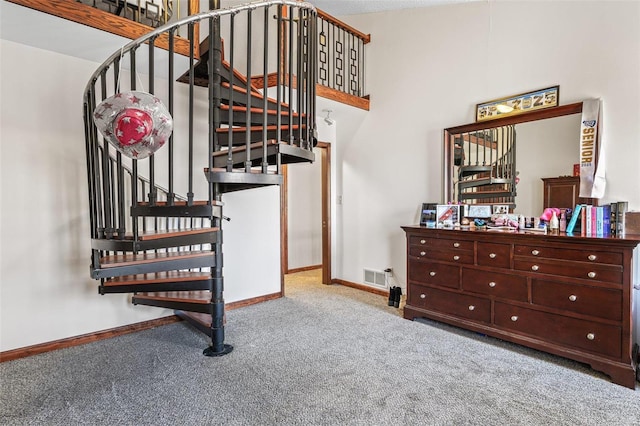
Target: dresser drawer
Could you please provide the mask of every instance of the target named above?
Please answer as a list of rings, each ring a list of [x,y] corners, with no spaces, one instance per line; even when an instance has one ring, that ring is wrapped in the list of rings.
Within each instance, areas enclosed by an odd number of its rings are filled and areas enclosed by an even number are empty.
[[[436,311],[455,316],[486,323],[490,323],[491,313],[491,303],[489,299],[460,294],[416,285],[410,286],[408,305],[416,307]]]
[[[411,236],[409,239],[409,244],[417,246],[426,246],[430,248],[445,249],[473,250],[474,246],[474,241],[468,241],[453,239],[431,238],[419,236]]]
[[[524,271],[585,279],[597,282],[606,282],[620,284],[623,276],[622,267],[618,267],[610,265],[596,264],[592,264],[581,262],[556,261],[549,259],[533,259],[529,257],[516,257],[514,260],[514,269]]]
[[[514,251],[516,255],[525,256],[533,256],[539,258],[548,258],[562,260],[580,261],[587,262],[608,264],[617,265],[621,265],[623,260],[621,253],[601,252],[596,249],[592,250],[588,249],[584,250],[580,250],[529,245],[515,245]]]
[[[473,252],[450,250],[442,250],[432,249],[427,247],[411,246],[408,254],[412,257],[428,260],[436,260],[469,264],[473,264]]]
[[[484,271],[466,268],[462,269],[462,284],[463,290],[476,293],[507,299],[526,302],[528,299],[528,293],[526,277],[509,274]]]
[[[494,322],[496,326],[518,333],[537,337],[543,340],[555,343],[572,348],[578,348],[592,352],[616,358],[621,358],[621,344],[622,336],[620,327],[582,320],[506,304],[495,301],[494,310]]]
[[[460,268],[457,266],[440,263],[426,262],[419,262],[415,261],[409,263],[409,280],[427,284],[452,288],[459,288],[460,278]]]
[[[532,303],[535,304],[569,311],[591,316],[618,321],[622,320],[622,292],[618,290],[557,282],[534,279],[532,282]]]
[[[477,259],[478,265],[505,268],[510,268],[511,244],[488,243],[482,242],[478,242],[477,247]]]

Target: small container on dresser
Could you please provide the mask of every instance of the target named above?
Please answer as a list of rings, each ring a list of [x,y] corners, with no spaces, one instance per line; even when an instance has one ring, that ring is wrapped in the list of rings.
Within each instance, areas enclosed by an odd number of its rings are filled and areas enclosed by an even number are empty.
[[[403,227],[407,236],[407,303],[404,309],[404,318],[426,317],[589,364],[594,369],[609,375],[614,382],[635,389],[636,365],[633,357],[632,312],[633,305],[632,282],[633,249],[640,243],[640,238],[598,238],[476,231],[428,229],[416,226]]]

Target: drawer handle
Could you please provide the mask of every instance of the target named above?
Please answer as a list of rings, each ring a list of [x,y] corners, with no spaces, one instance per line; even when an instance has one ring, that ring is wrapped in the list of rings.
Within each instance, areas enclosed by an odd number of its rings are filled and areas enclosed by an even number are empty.
[[[533,265],[531,268],[531,270],[536,271],[538,271],[539,267],[538,265]]]
[[[426,252],[422,251],[421,253],[420,251],[420,256],[425,256],[426,254]]]
[[[594,271],[590,272],[587,274],[589,278],[595,278],[596,276],[596,272],[592,272]]]
[[[421,244],[425,244],[426,242],[427,241],[423,239],[421,240],[420,241]]]
[[[493,259],[496,257],[496,254],[494,253],[490,253],[489,256],[492,260]]]
[[[539,250],[535,250],[535,249],[531,251],[531,254],[535,256],[539,255],[540,251],[539,253]]]
[[[514,316],[516,315],[510,317],[511,321],[516,322],[518,320],[518,316]]]
[[[456,261],[460,259],[460,256],[458,255],[454,255],[453,257],[453,261],[454,260]]]
[[[586,336],[587,339],[590,340],[594,340],[595,338],[595,334],[593,333],[588,333]]]
[[[593,261],[595,261],[597,258],[597,256],[592,254],[588,256],[588,260]]]
[[[453,247],[458,248],[460,245],[460,243],[456,242],[453,244]]]
[[[489,287],[493,287],[492,288],[496,286],[496,283],[494,282],[490,282],[488,283]]]
[[[467,308],[471,311],[473,311],[475,308],[475,306],[473,305],[471,305]]]
[[[572,294],[572,296],[571,294],[568,298],[571,302],[575,302],[577,300],[577,296]]]
[[[428,274],[432,277],[436,275],[436,272],[434,271],[432,271]]]
[[[421,295],[420,293],[420,298],[423,299],[427,298],[426,297],[426,296],[423,292]]]

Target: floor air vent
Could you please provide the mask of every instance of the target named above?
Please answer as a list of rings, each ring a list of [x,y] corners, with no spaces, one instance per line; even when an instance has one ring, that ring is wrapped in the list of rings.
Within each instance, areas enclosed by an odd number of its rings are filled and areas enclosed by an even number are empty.
[[[385,273],[383,271],[379,271],[368,269],[364,269],[364,283],[384,288],[386,287],[385,277]]]

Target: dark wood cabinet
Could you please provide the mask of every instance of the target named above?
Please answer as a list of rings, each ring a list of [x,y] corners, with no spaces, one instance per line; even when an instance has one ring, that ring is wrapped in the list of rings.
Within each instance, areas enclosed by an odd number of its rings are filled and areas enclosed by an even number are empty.
[[[562,176],[564,177],[542,178],[544,186],[544,195],[543,208],[553,207],[562,208],[569,208],[573,209],[577,204],[586,204],[597,205],[596,200],[589,198],[579,198],[580,186],[580,176]]]
[[[417,226],[403,227],[407,236],[407,303],[404,309],[404,318],[425,317],[579,361],[610,376],[613,382],[635,389],[637,367],[633,358],[632,312],[633,300],[632,273],[633,250],[640,242],[640,238],[602,238],[560,235],[556,236],[534,234],[482,231],[430,229]]]

